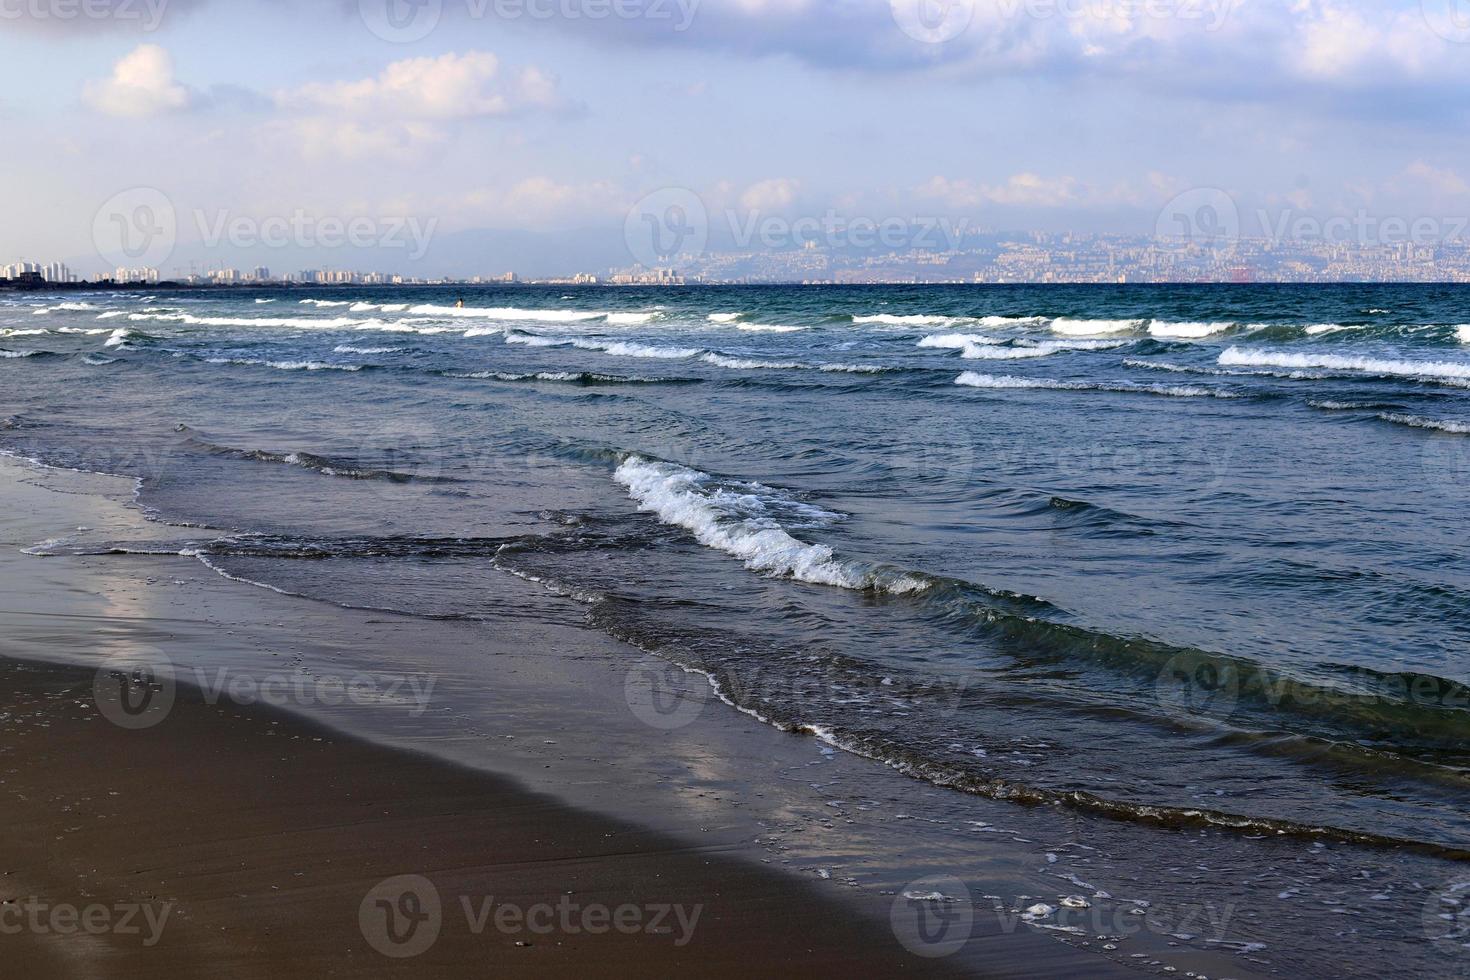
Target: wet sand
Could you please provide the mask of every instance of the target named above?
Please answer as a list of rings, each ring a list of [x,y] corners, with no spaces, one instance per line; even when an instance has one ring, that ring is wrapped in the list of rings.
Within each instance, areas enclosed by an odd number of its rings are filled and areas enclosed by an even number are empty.
[[[211,706],[196,689],[180,688],[166,724],[135,732],[114,727],[93,703],[94,675],[82,670],[5,661],[0,667],[1,792],[0,897],[12,911],[1,919],[8,975],[141,977],[218,975],[248,977],[529,974],[668,975],[685,971],[729,976],[818,969],[901,976],[935,968],[899,948],[886,927],[820,896],[803,881],[571,807],[504,781],[410,753],[372,747],[275,712]],[[438,938],[417,957],[394,959],[373,947],[385,943],[387,918],[379,906],[362,904],[380,881],[411,873],[433,884],[441,913],[421,924],[424,936],[438,923]],[[107,930],[93,936],[67,920],[65,908],[108,910]],[[419,909],[432,916],[428,889],[418,884]],[[383,892],[395,910],[404,892]],[[122,910],[142,906],[127,924]]]

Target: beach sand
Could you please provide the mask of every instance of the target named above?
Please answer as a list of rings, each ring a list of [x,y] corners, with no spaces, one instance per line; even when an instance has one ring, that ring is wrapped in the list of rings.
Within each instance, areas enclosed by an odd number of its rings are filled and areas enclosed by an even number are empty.
[[[955,794],[759,723],[710,697],[703,677],[679,674],[696,715],[676,728],[648,716],[632,693],[642,653],[547,613],[498,625],[433,622],[295,598],[225,578],[176,548],[179,536],[211,534],[144,521],[131,500],[132,481],[0,463],[0,576],[8,593],[0,612],[0,798],[0,944],[7,964],[27,976],[330,976],[536,974],[581,970],[607,975],[856,972],[866,975],[1132,975],[1119,958],[1138,952],[1213,976],[1251,976],[1237,958],[1174,952],[1168,936],[1139,932],[1110,957],[1093,938],[1032,930],[1016,918],[1026,904],[1075,891],[1033,837],[1080,840],[1073,818]],[[134,664],[168,660],[166,712],[143,728],[117,709]],[[323,699],[321,687],[266,689],[272,679],[350,684],[362,676],[411,682],[395,695],[379,685],[368,699]],[[35,558],[21,550],[47,539],[160,552]],[[96,932],[50,928],[54,911],[65,928],[73,911]],[[150,689],[128,681],[130,703]]]

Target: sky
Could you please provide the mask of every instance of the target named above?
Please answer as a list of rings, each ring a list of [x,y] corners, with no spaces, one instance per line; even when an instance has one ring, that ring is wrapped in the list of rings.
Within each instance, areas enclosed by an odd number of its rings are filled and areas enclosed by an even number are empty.
[[[1382,220],[1422,221],[1457,233],[1470,205],[1470,0],[165,0],[0,0],[0,262],[65,260],[86,274],[128,263],[163,268],[268,265],[278,272],[343,264],[428,275],[596,271],[664,260],[671,241],[717,248],[784,247],[816,233],[828,243],[867,223],[938,223],[941,228],[1139,234],[1221,222],[1248,235],[1346,218],[1369,235]]]

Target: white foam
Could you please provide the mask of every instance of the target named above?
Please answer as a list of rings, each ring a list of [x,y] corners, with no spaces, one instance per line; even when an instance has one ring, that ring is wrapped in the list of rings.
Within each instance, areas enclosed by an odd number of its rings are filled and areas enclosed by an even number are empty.
[[[104,320],[116,318],[125,315],[127,311],[108,311],[100,314],[97,318],[99,320]]]
[[[615,479],[627,488],[641,510],[655,514],[662,522],[688,529],[700,543],[739,558],[753,571],[789,577],[805,582],[858,590],[876,588],[898,594],[923,590],[928,585],[920,579],[900,573],[869,569],[837,559],[829,546],[805,543],[793,537],[770,514],[781,501],[778,492],[758,484],[723,485],[708,474],[675,464],[654,462],[632,455],[616,470]]]
[[[86,312],[95,311],[99,308],[89,303],[83,302],[65,302],[49,307],[40,307],[33,310],[33,315],[40,315],[58,312]]]
[[[655,312],[625,312],[621,313],[608,313],[605,321],[610,325],[641,325],[649,322],[656,318],[659,314]]]
[[[820,371],[831,373],[879,374],[893,369],[886,366],[831,363],[817,365]]]
[[[583,322],[610,316],[605,312],[595,312],[571,310],[534,310],[509,307],[486,308],[441,306],[432,304],[421,304],[410,308],[409,313],[422,316],[475,318],[501,320],[558,323],[570,323]]]
[[[46,329],[5,329],[0,331],[0,337],[40,336],[49,334],[50,331]]]
[[[400,353],[404,351],[404,348],[388,347],[361,347],[350,345],[340,345],[334,348],[334,353],[369,355]]]
[[[505,343],[523,345],[535,347],[548,347],[565,346],[570,343],[568,339],[547,337],[533,334],[511,333],[505,336]]]
[[[1219,363],[1224,366],[1269,367],[1293,369],[1319,369],[1360,372],[1375,375],[1457,381],[1470,380],[1470,363],[1435,361],[1413,361],[1321,354],[1301,354],[1247,349],[1231,347],[1220,355]]]
[[[66,334],[89,335],[98,335],[110,333],[111,328],[105,327],[97,328],[59,327],[56,332]]]
[[[1470,323],[1456,327],[1457,338],[1460,343],[1470,344]]]
[[[481,326],[479,327],[472,327],[465,331],[463,335],[467,339],[476,337],[497,335],[503,332],[503,329],[499,327],[489,327]]]
[[[799,332],[805,329],[804,327],[788,325],[746,324],[737,324],[737,329],[748,332],[787,333]]]
[[[721,312],[708,314],[708,322],[726,324],[735,322],[742,318],[745,314],[738,312]]]
[[[324,371],[329,370],[355,372],[362,370],[361,365],[339,365],[315,361],[267,361],[246,359],[212,358],[205,361],[211,364],[229,364],[247,366],[264,366],[279,370],[296,371]]]
[[[304,299],[300,300],[300,305],[309,305],[321,308],[332,308],[347,307],[353,304],[349,301],[332,301],[316,299]]]
[[[129,339],[136,336],[135,332],[125,328],[121,328],[113,331],[109,337],[105,342],[104,346],[109,347],[120,347]]]
[[[253,301],[258,305],[268,304],[276,302],[276,300],[272,298],[257,298]]]
[[[1048,379],[1036,379],[990,375],[973,372],[965,372],[956,379],[955,385],[986,389],[1007,389],[1081,391],[1093,391],[1132,394],[1147,394],[1174,397],[1203,397],[1234,398],[1240,396],[1199,386],[1144,385],[1120,383],[1095,383]]]
[[[1413,415],[1398,413],[1385,413],[1378,414],[1379,419],[1401,425],[1434,430],[1457,434],[1470,434],[1470,422],[1431,419]]]
[[[1004,341],[976,334],[958,333],[947,333],[926,336],[916,343],[919,348],[950,349],[961,350],[968,346],[977,345],[996,345]]]
[[[1144,326],[1145,320],[1093,320],[1060,318],[1052,321],[1051,328],[1054,332],[1068,336],[1098,336],[1136,330]]]
[[[1179,339],[1203,339],[1229,330],[1236,325],[1232,322],[1176,322],[1153,320],[1148,327],[1149,334],[1156,338]]]
[[[972,360],[1008,360],[1046,357],[1055,353],[1062,348],[1026,347],[1016,347],[985,345],[966,345],[962,350],[962,358]]]
[[[1337,324],[1317,324],[1307,326],[1303,329],[1308,336],[1315,336],[1339,332],[1360,331],[1367,329],[1365,326],[1349,326]]]
[[[18,351],[0,350],[0,358],[9,359],[17,359],[31,357],[39,352],[31,350]]]
[[[852,321],[856,324],[877,324],[893,326],[939,326],[946,325],[956,322],[958,318],[938,315],[908,315],[879,314],[866,316],[854,316]]]
[[[605,342],[574,339],[571,343],[582,349],[597,351],[613,356],[665,359],[681,359],[693,357],[703,352],[696,348],[666,348],[631,342]]]
[[[309,318],[254,318],[232,317],[200,317],[188,314],[143,314],[130,314],[130,321],[176,322],[194,326],[229,327],[257,327],[291,329],[374,329],[381,325],[379,321],[344,318],[317,319]]]
[[[795,370],[805,368],[803,364],[796,362],[777,362],[729,357],[714,353],[706,353],[700,359],[706,362],[721,367],[739,370]]]

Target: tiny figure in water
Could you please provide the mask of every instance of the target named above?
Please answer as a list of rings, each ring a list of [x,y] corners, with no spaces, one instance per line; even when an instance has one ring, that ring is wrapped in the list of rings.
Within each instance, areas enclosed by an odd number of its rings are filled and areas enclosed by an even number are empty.
[[[456,308],[465,308],[465,302],[463,298],[458,299],[456,304]]]

